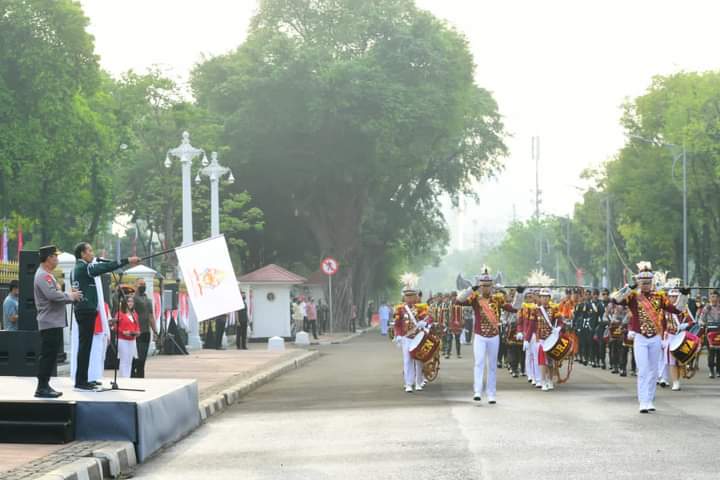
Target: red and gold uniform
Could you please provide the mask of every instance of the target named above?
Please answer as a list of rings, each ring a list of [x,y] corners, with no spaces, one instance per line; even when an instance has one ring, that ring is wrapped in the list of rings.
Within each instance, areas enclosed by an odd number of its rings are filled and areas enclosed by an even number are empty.
[[[666,327],[666,321],[664,312],[680,314],[686,301],[686,291],[681,291],[677,303],[673,304],[665,293],[653,291],[653,284],[654,274],[650,262],[642,262],[638,264],[639,272],[635,277],[640,288],[636,291],[635,286],[626,286],[612,295],[612,302],[627,306],[631,315],[628,331],[628,338],[633,340],[633,350],[638,373],[637,378],[638,400],[641,413],[647,413],[655,410],[654,402],[656,390],[656,382],[659,374],[658,369],[662,352],[662,345],[661,338]]]
[[[499,348],[500,344],[500,320],[502,311],[514,312],[518,310],[507,302],[504,294],[492,292],[492,279],[486,268],[484,272],[478,279],[478,285],[472,289],[468,289],[458,295],[457,304],[472,307],[475,316],[473,341],[474,363],[474,393],[473,398],[476,402],[481,400],[484,388],[490,404],[496,403],[496,374]],[[487,378],[484,383],[483,379],[487,364]]]

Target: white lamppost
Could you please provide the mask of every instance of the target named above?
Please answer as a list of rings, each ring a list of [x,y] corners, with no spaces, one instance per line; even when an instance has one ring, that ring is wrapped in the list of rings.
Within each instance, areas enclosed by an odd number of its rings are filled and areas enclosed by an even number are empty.
[[[218,157],[217,152],[212,152],[210,164],[201,169],[196,176],[195,181],[198,185],[201,181],[201,174],[209,177],[211,184],[211,236],[214,237],[220,234],[219,223],[219,181],[224,175],[229,174],[227,181],[229,184],[233,184],[235,179],[230,169],[222,166],[218,162]]]
[[[217,152],[212,152],[210,164],[199,170],[195,179],[196,184],[200,184],[201,180],[201,174],[209,177],[211,185],[211,238],[220,235],[219,220],[219,181],[224,175],[229,174],[227,181],[230,184],[234,183],[234,177],[230,169],[219,164]],[[222,346],[227,348],[227,337],[223,331],[222,340]]]
[[[193,147],[190,143],[190,134],[185,130],[182,135],[182,140],[180,145],[172,149],[168,150],[164,164],[166,168],[170,168],[172,164],[171,160],[171,156],[179,159],[182,165],[182,198],[183,196],[182,209],[183,245],[190,245],[193,241],[192,217],[191,194],[191,166],[194,159],[202,154],[202,165],[207,167],[208,161],[204,150]],[[199,328],[196,316],[192,308],[190,308],[189,317],[189,323],[190,331],[188,337],[189,348],[202,348],[202,343],[199,334]]]

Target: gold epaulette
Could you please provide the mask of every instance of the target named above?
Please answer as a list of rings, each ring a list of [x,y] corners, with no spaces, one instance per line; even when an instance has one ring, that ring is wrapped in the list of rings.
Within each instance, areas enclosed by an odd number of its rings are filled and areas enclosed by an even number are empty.
[[[523,303],[522,306],[522,308],[531,309],[535,309],[538,307],[537,304],[533,303]]]

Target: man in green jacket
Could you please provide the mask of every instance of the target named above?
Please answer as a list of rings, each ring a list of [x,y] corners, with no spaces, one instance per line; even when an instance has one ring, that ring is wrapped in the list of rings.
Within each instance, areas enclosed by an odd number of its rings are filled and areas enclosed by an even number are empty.
[[[97,288],[102,288],[95,279],[104,273],[108,273],[128,265],[137,265],[141,260],[137,257],[130,257],[117,262],[96,260],[92,246],[86,242],[81,242],[75,248],[76,263],[72,275],[73,287],[81,291],[83,296],[81,300],[75,304],[75,315],[78,327],[79,341],[76,367],[75,389],[82,390],[94,390],[94,385],[88,384],[88,369],[96,316],[98,309],[98,295]]]

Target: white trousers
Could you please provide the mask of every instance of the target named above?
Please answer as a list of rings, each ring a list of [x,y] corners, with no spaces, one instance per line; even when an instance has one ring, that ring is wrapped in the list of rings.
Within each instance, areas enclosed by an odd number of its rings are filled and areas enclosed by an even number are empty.
[[[537,341],[537,336],[533,334],[529,342],[529,346],[526,352],[526,371],[528,378],[529,378],[538,382],[541,380],[540,367],[539,369],[538,347],[542,348],[542,343]]]
[[[483,380],[486,364],[487,366],[487,378],[485,384],[485,392],[488,397],[494,398],[496,394],[496,378],[497,362],[499,347],[499,336],[489,337],[484,337],[474,333],[473,347],[474,359],[474,393],[479,394],[483,394]]]
[[[423,381],[423,362],[413,359],[410,355],[409,351],[410,345],[413,339],[405,337],[402,337],[401,342],[403,358],[404,382],[405,386],[420,385]]]
[[[88,375],[88,382],[97,381],[102,379],[104,371],[104,364],[107,345],[105,335],[106,334],[102,333],[93,335],[89,360]],[[73,317],[71,332],[70,378],[76,378],[77,357],[79,346],[79,332],[77,323]]]
[[[88,381],[97,381],[102,379],[103,375],[108,337],[103,333],[99,334],[95,334],[92,341],[88,372]]]
[[[122,378],[131,378],[132,364],[133,358],[137,358],[136,340],[128,340],[118,339],[118,357],[119,361],[118,376]]]
[[[658,376],[658,367],[662,349],[661,341],[658,335],[648,338],[640,334],[636,334],[634,339],[633,350],[637,368],[637,395],[640,406],[654,401],[656,390],[656,383]]]

